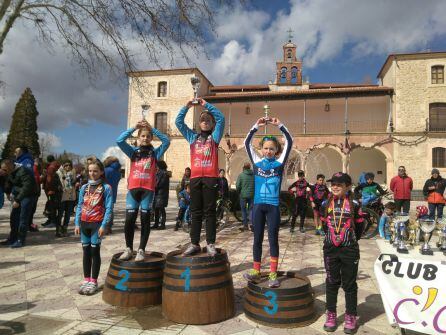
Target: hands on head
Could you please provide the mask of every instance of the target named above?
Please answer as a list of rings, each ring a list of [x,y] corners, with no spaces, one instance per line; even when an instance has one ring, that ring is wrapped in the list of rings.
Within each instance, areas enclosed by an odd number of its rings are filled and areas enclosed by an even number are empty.
[[[281,124],[280,120],[277,118],[273,118],[269,117],[269,118],[262,117],[258,119],[256,123],[259,127],[264,126],[269,123],[273,125],[278,126]]]
[[[148,120],[142,120],[138,122],[135,127],[137,129],[147,128],[151,129],[151,125],[146,121]]]

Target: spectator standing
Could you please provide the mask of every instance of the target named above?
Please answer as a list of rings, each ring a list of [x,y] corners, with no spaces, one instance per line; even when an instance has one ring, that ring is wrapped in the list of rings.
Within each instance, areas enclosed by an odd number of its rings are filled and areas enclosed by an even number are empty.
[[[59,179],[61,182],[62,191],[60,205],[58,212],[58,216],[56,226],[56,237],[64,237],[68,236],[67,230],[70,219],[70,217],[73,212],[76,200],[76,178],[75,171],[73,168],[72,162],[68,160],[61,166],[57,172]]]
[[[58,214],[58,208],[60,207],[60,203],[62,194],[62,186],[59,178],[57,172],[60,167],[60,163],[56,161],[53,155],[47,155],[47,164],[46,172],[43,179],[43,188],[48,199],[47,203],[46,208],[48,212],[48,219],[46,223],[42,224],[42,226],[47,227],[51,225],[56,225]]]
[[[34,161],[33,170],[34,177],[36,182],[36,190],[34,200],[32,204],[31,210],[31,214],[29,222],[29,231],[34,232],[38,231],[38,226],[32,222],[37,208],[37,204],[40,196],[41,196],[41,186],[42,164],[42,159],[37,157]]]
[[[224,169],[220,169],[219,172],[218,182],[219,188],[219,196],[224,199],[227,199],[229,196],[229,186],[227,178],[225,176],[225,171]]]
[[[401,208],[404,213],[409,213],[410,208],[411,192],[413,188],[413,183],[412,179],[406,174],[406,170],[404,166],[399,166],[398,171],[398,175],[391,179],[390,188],[394,194],[394,198],[396,207],[396,211],[401,212]]]
[[[170,177],[168,172],[166,163],[163,161],[157,161],[156,183],[154,203],[155,213],[155,222],[153,228],[158,229],[164,230],[166,221],[166,208],[168,204],[169,194]]]
[[[445,190],[446,182],[441,176],[438,169],[434,168],[431,172],[431,178],[427,179],[423,188],[423,193],[428,203],[429,211],[429,218],[432,219],[438,218],[442,218],[445,201],[443,194]]]
[[[248,229],[248,221],[252,222],[251,216],[251,212],[253,203],[254,193],[254,174],[252,170],[249,162],[245,162],[243,166],[243,171],[238,177],[236,183],[236,190],[239,196],[242,215],[243,227],[245,230]]]
[[[121,165],[118,158],[114,156],[109,156],[104,160],[105,172],[105,179],[107,183],[111,186],[112,190],[112,194],[113,204],[116,203],[118,187],[121,177]],[[110,221],[107,226],[106,230],[106,234],[111,234],[112,230],[114,216],[112,211]]]
[[[0,167],[2,174],[8,176],[6,190],[8,197],[13,199],[11,215],[11,231],[8,240],[2,244],[9,244],[13,248],[19,248],[24,246],[29,223],[29,217],[31,214],[31,208],[33,197],[35,196],[36,186],[35,180],[28,169],[19,165],[16,166],[12,160],[5,159],[1,162]]]

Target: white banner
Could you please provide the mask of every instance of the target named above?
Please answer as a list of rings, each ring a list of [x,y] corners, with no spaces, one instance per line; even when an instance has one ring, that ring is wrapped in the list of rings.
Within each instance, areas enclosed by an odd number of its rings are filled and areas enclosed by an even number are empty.
[[[413,330],[426,334],[438,335],[439,334],[446,334],[446,265],[444,261],[438,260],[435,256],[431,256],[432,260],[404,258],[393,255],[382,254],[375,262],[374,270],[380,289],[381,295],[388,319],[390,324],[397,324],[402,328]]]

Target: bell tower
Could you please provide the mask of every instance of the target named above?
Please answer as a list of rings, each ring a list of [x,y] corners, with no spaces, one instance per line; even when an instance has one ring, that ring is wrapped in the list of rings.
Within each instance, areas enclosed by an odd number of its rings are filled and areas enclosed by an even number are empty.
[[[288,42],[283,45],[283,60],[275,63],[277,67],[276,80],[276,85],[291,86],[298,86],[302,85],[302,62],[297,58],[296,51],[297,47],[296,44],[292,43],[292,31],[291,29],[287,31],[288,35]]]

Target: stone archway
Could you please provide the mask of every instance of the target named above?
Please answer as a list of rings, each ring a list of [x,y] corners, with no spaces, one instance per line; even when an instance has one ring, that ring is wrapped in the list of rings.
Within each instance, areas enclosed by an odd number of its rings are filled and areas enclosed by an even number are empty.
[[[310,183],[314,183],[316,179],[317,174],[324,174],[328,180],[335,172],[343,171],[343,158],[340,152],[333,148],[329,146],[325,147],[312,150],[308,155],[305,162],[305,168],[306,178]]]
[[[350,153],[349,170],[354,183],[357,183],[360,175],[364,172],[373,172],[375,175],[375,181],[379,184],[387,184],[387,164],[386,157],[383,152],[375,148],[368,148],[360,147],[355,149]]]
[[[283,189],[292,183],[297,179],[297,174],[298,170],[302,169],[302,157],[300,152],[294,149],[292,149],[290,153],[287,161],[285,167],[283,175],[282,187]]]
[[[239,149],[233,153],[229,160],[228,164],[229,164],[228,172],[229,172],[227,176],[229,181],[231,185],[235,185],[237,178],[241,172],[242,172],[244,163],[249,162],[250,164],[250,161],[245,148],[244,146]]]

